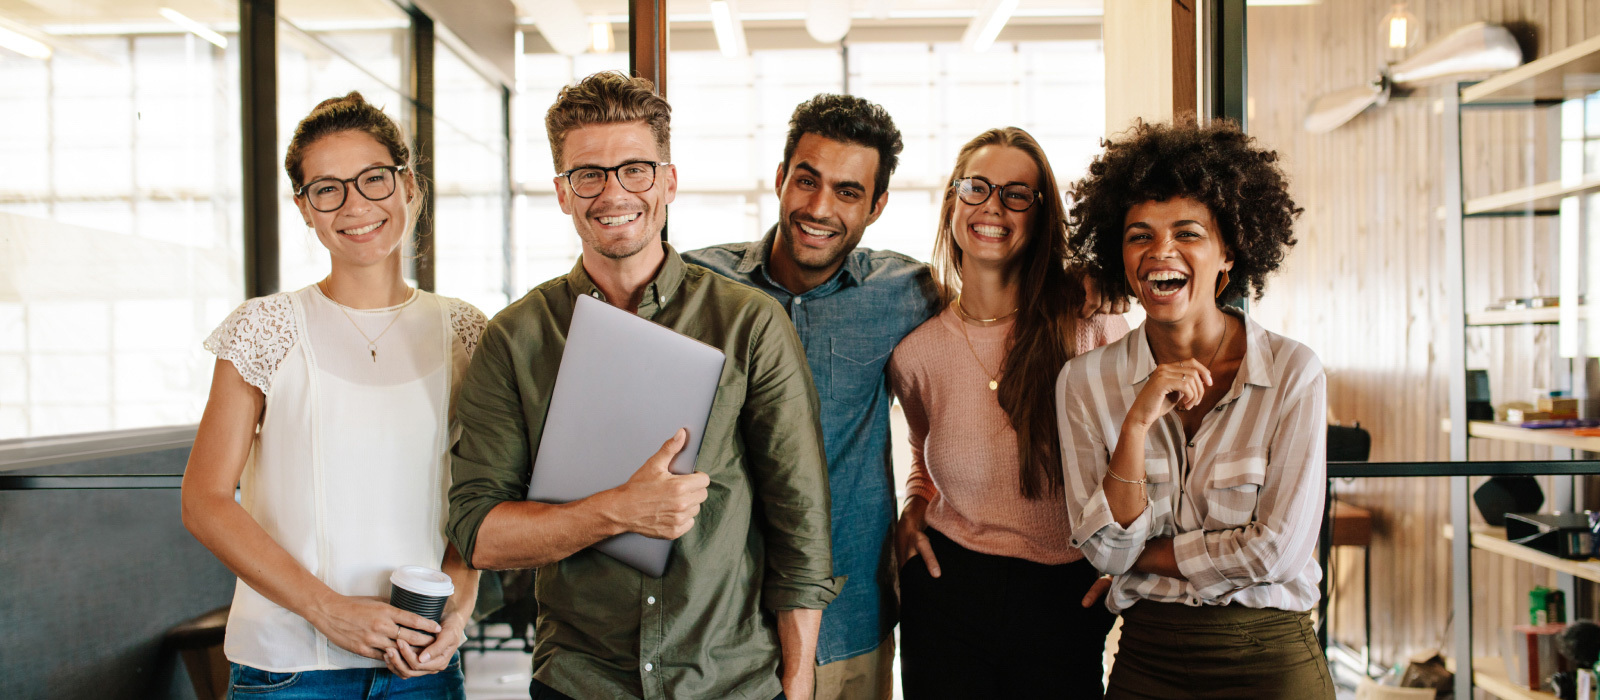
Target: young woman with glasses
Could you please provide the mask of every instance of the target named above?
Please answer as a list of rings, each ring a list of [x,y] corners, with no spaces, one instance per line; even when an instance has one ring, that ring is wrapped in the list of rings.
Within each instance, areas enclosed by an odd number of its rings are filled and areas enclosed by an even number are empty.
[[[386,688],[386,697],[463,698],[463,679],[456,651],[476,599],[477,576],[443,537],[455,388],[486,321],[482,313],[464,302],[411,288],[402,277],[404,247],[420,211],[419,189],[400,130],[384,113],[354,92],[319,104],[298,126],[284,161],[299,212],[331,255],[329,276],[307,288],[246,300],[204,343],[217,359],[211,391],[185,474],[182,497],[184,524],[239,577],[227,630],[224,652],[232,663],[231,694],[278,698],[356,698]],[[387,605],[390,573],[407,564],[442,569],[455,585],[441,624]]]
[[[1067,359],[1119,336],[1128,330],[1120,316],[1078,317],[1086,292],[1066,267],[1063,203],[1050,165],[1038,143],[1022,129],[1006,128],[985,132],[962,147],[942,203],[934,256],[946,309],[903,339],[888,364],[891,386],[902,402],[910,432],[913,461],[906,504],[897,525],[896,550],[900,564],[902,672],[906,698],[1033,697],[1098,697],[1101,690],[1103,644],[1114,618],[1105,608],[1082,604],[1099,575],[1069,541],[1052,392],[1055,376]]]

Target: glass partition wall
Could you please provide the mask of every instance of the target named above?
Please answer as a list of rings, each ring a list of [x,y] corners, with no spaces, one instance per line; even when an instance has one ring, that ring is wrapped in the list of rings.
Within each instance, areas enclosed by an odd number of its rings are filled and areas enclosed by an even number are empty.
[[[238,2],[41,3],[34,0],[0,0],[0,441],[135,428],[191,425],[200,419],[215,360],[200,343],[246,295],[246,266],[263,256],[246,246],[241,103],[269,78],[243,74]],[[281,163],[296,124],[320,101],[356,90],[391,115],[417,141],[419,119],[417,23],[434,24],[416,9],[386,0],[253,2],[274,9],[275,89],[267,92],[278,121],[275,152],[252,154],[276,165],[271,186],[277,190],[277,278],[263,281],[265,287],[296,290],[327,275],[328,255],[295,210]],[[428,33],[438,97],[430,148],[418,155],[435,164],[439,238],[437,292],[466,299],[492,314],[505,304],[517,279],[508,269],[506,89],[462,57],[472,52],[442,25]]]
[[[138,4],[71,3],[60,6],[5,0],[0,1],[0,28],[9,34],[0,54],[0,376],[0,439],[190,423],[196,421],[210,381],[212,363],[199,342],[242,298],[238,41],[235,15],[227,4],[209,4],[189,15]]]

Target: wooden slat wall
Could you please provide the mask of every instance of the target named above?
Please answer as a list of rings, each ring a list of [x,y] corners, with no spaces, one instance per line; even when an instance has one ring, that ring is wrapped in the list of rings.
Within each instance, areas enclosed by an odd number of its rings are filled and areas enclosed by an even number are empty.
[[[1249,9],[1250,131],[1282,155],[1297,201],[1307,209],[1298,227],[1300,243],[1253,313],[1263,324],[1311,345],[1329,370],[1329,411],[1342,422],[1358,421],[1372,432],[1374,461],[1448,460],[1448,444],[1439,422],[1448,415],[1449,325],[1444,320],[1448,289],[1444,264],[1444,120],[1437,101],[1451,87],[1426,88],[1367,112],[1329,135],[1309,135],[1298,126],[1315,95],[1372,80],[1382,59],[1379,19],[1391,8],[1390,0],[1326,0],[1316,5]],[[1341,498],[1374,510],[1378,520],[1372,554],[1374,650],[1379,663],[1401,662],[1413,652],[1440,647],[1450,623],[1449,550],[1440,532],[1450,513],[1446,479],[1371,480],[1340,485]],[[1503,296],[1556,295],[1555,233],[1552,221],[1480,220],[1465,224],[1469,310]],[[1463,125],[1466,196],[1478,196],[1548,178],[1554,166],[1546,157],[1557,135],[1548,112],[1469,112]],[[1535,56],[1542,56],[1600,33],[1600,5],[1591,0],[1412,0],[1407,8],[1423,22],[1423,42],[1479,19],[1531,29]],[[1531,397],[1533,389],[1551,386],[1554,327],[1475,329],[1469,333],[1469,366],[1489,369],[1495,402]],[[1547,571],[1486,554],[1474,566],[1478,654],[1499,654],[1500,629],[1526,620],[1526,589],[1555,581]],[[1350,549],[1336,558],[1335,637],[1358,647],[1361,642],[1361,552]],[[1474,440],[1471,449],[1476,459],[1528,459],[1548,457],[1548,449]]]

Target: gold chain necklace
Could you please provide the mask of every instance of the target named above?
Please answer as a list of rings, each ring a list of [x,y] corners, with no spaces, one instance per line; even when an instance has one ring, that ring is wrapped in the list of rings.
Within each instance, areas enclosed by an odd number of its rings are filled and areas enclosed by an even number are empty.
[[[1224,317],[1224,327],[1222,335],[1217,347],[1209,361],[1205,365],[1206,369],[1210,372],[1221,350],[1225,346],[1225,342],[1227,338],[1228,326],[1226,316]]]
[[[958,325],[969,350],[982,371],[989,377],[988,387],[993,391],[998,391],[998,375],[990,372],[979,357],[972,344],[964,321],[958,320]],[[960,305],[960,294],[952,303],[958,315],[963,319],[968,319],[982,323],[990,323],[1004,319],[1016,313],[1015,307],[1011,312],[993,319],[970,319]]]
[[[367,342],[367,347],[371,355],[371,359],[375,364],[377,357],[376,346],[378,341],[393,327],[401,314],[398,309],[389,323],[376,337],[369,337],[348,313],[345,306],[332,299],[331,295],[326,290],[322,290],[324,294],[341,312],[358,332]],[[411,295],[414,296],[415,290]]]
[[[988,319],[981,319],[973,318],[965,313],[964,309],[960,302],[961,296],[959,293],[952,303],[955,309],[962,318],[981,324],[993,323],[1009,317],[1017,313],[1018,308],[1013,308],[1010,312],[994,318]]]

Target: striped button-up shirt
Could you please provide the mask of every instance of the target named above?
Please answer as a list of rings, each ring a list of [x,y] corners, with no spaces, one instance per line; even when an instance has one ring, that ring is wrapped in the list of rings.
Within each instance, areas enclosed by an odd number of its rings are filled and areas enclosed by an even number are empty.
[[[1326,467],[1325,380],[1321,364],[1309,347],[1266,330],[1231,308],[1245,322],[1247,350],[1230,389],[1202,421],[1196,435],[1186,436],[1176,411],[1163,416],[1148,432],[1145,453],[1147,507],[1126,528],[1116,523],[1101,485],[1127,413],[1156,365],[1142,326],[1120,340],[1070,360],[1057,381],[1056,395],[1072,541],[1097,568],[1116,577],[1106,605],[1117,612],[1142,599],[1198,605],[1237,605],[1305,612],[1316,605],[1321,571],[1314,554],[1323,508]],[[1172,537],[1178,567],[1186,580],[1131,570],[1149,539]]]

